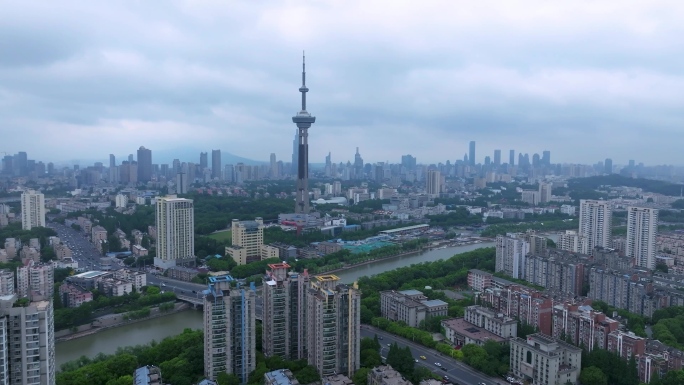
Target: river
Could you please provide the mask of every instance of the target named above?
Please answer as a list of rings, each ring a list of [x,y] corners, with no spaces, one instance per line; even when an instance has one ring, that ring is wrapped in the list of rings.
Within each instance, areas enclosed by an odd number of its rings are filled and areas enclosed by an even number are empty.
[[[201,311],[189,310],[170,315],[110,329],[73,340],[56,343],[56,362],[58,371],[62,364],[82,356],[93,357],[99,353],[112,354],[120,347],[149,343],[153,340],[160,341],[166,337],[179,334],[186,328],[203,328],[203,319]],[[491,242],[481,243],[428,251],[390,259],[375,261],[371,263],[335,273],[344,283],[350,283],[362,276],[379,274],[386,271],[413,264],[448,258],[456,254],[495,245]]]

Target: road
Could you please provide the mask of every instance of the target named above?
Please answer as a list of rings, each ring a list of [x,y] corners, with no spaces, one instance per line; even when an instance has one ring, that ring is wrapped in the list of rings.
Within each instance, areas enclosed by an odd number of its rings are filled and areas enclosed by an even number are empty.
[[[100,260],[103,256],[89,240],[88,235],[82,232],[77,231],[70,227],[65,226],[59,223],[52,222],[48,222],[46,226],[56,231],[61,242],[67,245],[72,252],[72,258],[78,262],[79,268],[83,268],[87,270],[97,270],[101,269]],[[123,266],[113,263],[112,270],[118,270]]]
[[[422,365],[440,376],[447,375],[453,384],[466,385],[477,385],[481,383],[488,385],[493,385],[497,384],[508,385],[503,379],[490,378],[484,374],[473,369],[459,361],[443,355],[435,350],[430,349],[406,339],[367,325],[362,325],[361,330],[361,336],[373,338],[377,333],[381,343],[381,356],[386,358],[389,349],[388,345],[396,342],[399,347],[409,347],[415,359],[418,360],[417,365]],[[440,369],[435,363],[440,363],[445,370]],[[425,356],[427,360],[422,360],[419,356]]]

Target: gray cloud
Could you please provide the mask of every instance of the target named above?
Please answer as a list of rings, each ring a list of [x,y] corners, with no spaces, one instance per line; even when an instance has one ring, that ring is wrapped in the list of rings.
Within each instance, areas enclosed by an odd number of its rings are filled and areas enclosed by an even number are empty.
[[[533,153],[551,149],[554,161],[593,162],[608,156],[621,163],[633,158],[649,163],[680,163],[676,157],[681,143],[684,79],[681,67],[684,6],[676,2],[617,2],[557,4],[540,1],[424,2],[369,2],[365,1],[297,2],[178,1],[172,2],[92,2],[64,0],[58,4],[38,2],[4,3],[0,37],[0,152],[28,151],[30,157],[46,160],[81,158],[104,159],[108,153],[131,154],[140,144],[157,151],[186,147],[207,150],[217,148],[248,158],[265,159],[274,151],[280,159],[289,160],[294,127],[289,118],[298,111],[301,48],[308,51],[309,110],[319,119],[310,132],[311,161],[319,162],[331,150],[334,162],[351,159],[357,145],[367,161],[398,161],[401,154],[411,153],[424,163],[461,159],[470,140],[477,140],[479,160],[497,148]]]

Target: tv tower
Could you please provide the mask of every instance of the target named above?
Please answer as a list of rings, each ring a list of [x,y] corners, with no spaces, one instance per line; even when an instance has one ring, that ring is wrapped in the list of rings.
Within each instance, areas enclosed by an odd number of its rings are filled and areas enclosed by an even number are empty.
[[[305,56],[303,52],[302,86],[299,88],[302,98],[302,110],[291,119],[298,126],[298,144],[299,148],[298,155],[298,175],[296,187],[296,196],[295,213],[309,213],[308,174],[308,129],[315,121],[315,117],[310,114],[306,109],[306,94],[309,90],[305,84]]]

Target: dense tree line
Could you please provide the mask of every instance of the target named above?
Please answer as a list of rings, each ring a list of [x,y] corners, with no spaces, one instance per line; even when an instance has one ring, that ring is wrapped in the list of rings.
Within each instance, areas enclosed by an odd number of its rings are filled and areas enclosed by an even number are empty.
[[[570,179],[568,183],[570,190],[593,190],[597,189],[601,186],[619,186],[634,187],[643,189],[644,191],[658,193],[671,196],[679,196],[681,189],[681,185],[663,181],[641,178],[633,178],[624,176],[617,174],[610,174],[612,175],[595,176],[584,178],[578,178]]]
[[[186,329],[182,334],[167,338],[158,343],[154,342],[147,345],[119,348],[116,354],[110,355],[98,354],[93,360],[84,356],[77,360],[63,364],[56,380],[57,385],[89,385],[93,384],[116,385],[129,385],[133,382],[132,375],[136,368],[145,365],[156,365],[161,369],[165,383],[177,385],[189,385],[197,383],[203,378],[204,360],[203,335],[202,331]]]
[[[474,225],[482,223],[482,215],[471,215],[465,207],[457,207],[455,210],[446,214],[430,215],[426,216],[431,226],[451,227],[456,226]]]
[[[45,227],[35,227],[30,230],[23,230],[20,223],[11,223],[0,229],[0,239],[4,243],[4,239],[11,238],[19,239],[24,244],[28,244],[31,238],[38,238],[42,249],[49,246],[49,237],[53,236],[57,236],[57,233],[52,229]]]
[[[575,229],[578,227],[577,219],[567,220],[549,220],[545,221],[529,222],[518,224],[498,224],[489,226],[480,234],[485,237],[493,237],[511,232],[524,232],[528,230],[545,231],[557,231]]]
[[[654,338],[667,345],[680,349],[684,349],[684,307],[678,306],[680,307],[670,307],[657,310],[652,317],[652,321],[654,325],[652,329]]]
[[[588,353],[584,346],[580,346],[583,348],[581,361],[582,369],[580,376],[580,380],[583,385],[602,384],[639,385],[637,364],[634,356],[629,360],[625,360],[616,354],[607,350],[601,349],[593,349]],[[600,368],[601,377],[596,370],[591,368]]]
[[[88,216],[98,224],[106,229],[109,235],[112,235],[117,229],[121,229],[125,233],[130,235],[133,230],[136,229],[142,232],[147,232],[148,226],[155,226],[155,206],[149,206],[137,205],[133,214],[124,214],[116,211],[114,207],[109,207],[102,211],[95,209],[90,209],[83,211],[75,212],[67,214],[67,218],[73,218],[81,216]]]

